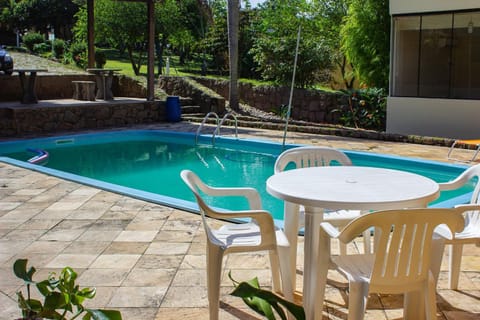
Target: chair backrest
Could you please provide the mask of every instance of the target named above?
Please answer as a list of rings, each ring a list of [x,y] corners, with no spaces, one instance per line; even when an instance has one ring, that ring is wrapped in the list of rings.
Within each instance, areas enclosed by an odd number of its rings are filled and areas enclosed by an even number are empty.
[[[217,214],[221,214],[218,211],[211,207],[205,202],[200,193],[201,192],[208,194],[210,194],[212,189],[215,189],[207,185],[193,172],[189,170],[182,170],[180,175],[182,179],[192,192],[196,199],[202,217],[206,216],[210,216],[214,218],[222,218]]]
[[[206,193],[208,193],[212,188],[207,185],[193,172],[189,170],[182,170],[180,174],[182,179],[192,192],[196,199],[202,219],[205,232],[209,241],[218,245],[218,246],[222,246],[222,242],[217,238],[212,230],[209,225],[206,218],[208,216],[219,219],[224,218],[220,213],[208,205],[203,199],[199,191]]]
[[[480,164],[472,166],[459,175],[457,178],[452,181],[445,183],[439,183],[439,187],[441,191],[452,190],[457,189],[463,186],[468,183],[473,179],[476,179],[476,184],[472,193],[470,200],[470,204],[480,204]],[[465,225],[474,224],[480,227],[480,212],[476,210],[472,211],[468,211],[465,215]]]
[[[352,165],[351,161],[345,153],[337,149],[327,147],[311,146],[307,146],[305,147],[300,147],[289,149],[280,154],[276,161],[274,168],[274,172],[277,173],[285,170],[288,164],[295,162],[296,168],[317,167],[322,166],[329,166],[335,163],[342,165]]]
[[[212,230],[206,218],[207,216],[213,218],[221,220],[235,219],[250,220],[254,223],[259,225],[262,235],[262,242],[257,248],[266,248],[276,245],[276,237],[274,229],[273,217],[266,211],[262,210],[260,197],[257,191],[252,188],[217,188],[206,185],[195,173],[189,170],[183,170],[179,175],[195,196],[201,215],[205,231],[210,242],[223,246],[222,242],[215,234]],[[208,205],[204,200],[200,192],[210,196],[244,196],[248,201],[250,210],[242,211],[230,211],[224,210],[220,211]]]
[[[342,231],[339,237],[340,241],[346,243],[352,240],[367,228],[375,227],[377,242],[374,265],[371,277],[370,289],[374,292],[401,292],[418,288],[428,278],[430,262],[432,239],[434,229],[441,224],[446,224],[453,232],[462,230],[464,222],[461,209],[427,208],[413,209],[379,211],[363,215],[349,223]]]

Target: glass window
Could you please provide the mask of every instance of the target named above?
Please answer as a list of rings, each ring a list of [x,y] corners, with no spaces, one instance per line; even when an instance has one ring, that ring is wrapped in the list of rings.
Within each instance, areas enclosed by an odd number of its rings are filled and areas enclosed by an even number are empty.
[[[451,87],[450,94],[452,98],[480,98],[480,11],[473,13],[459,13],[454,15],[453,39],[454,41],[453,46],[452,59],[454,63],[452,64]]]
[[[421,32],[420,57],[419,80],[419,96],[424,97],[439,97],[444,98],[448,97],[449,93],[450,65],[451,45],[452,33],[451,29],[452,23],[452,14],[447,15],[434,15],[422,17]]]
[[[411,17],[394,18],[395,41],[395,49],[393,55],[393,95],[398,96],[418,96],[418,74],[419,52],[420,26],[421,21],[420,16],[415,16]]]
[[[413,16],[399,16],[393,18],[394,32],[394,40],[392,66],[392,96],[399,96],[468,99],[480,99],[480,55],[480,12],[467,12],[417,15]]]

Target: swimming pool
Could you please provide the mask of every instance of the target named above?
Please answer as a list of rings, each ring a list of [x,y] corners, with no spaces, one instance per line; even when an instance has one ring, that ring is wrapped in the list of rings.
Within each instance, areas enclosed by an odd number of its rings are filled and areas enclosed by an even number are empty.
[[[201,136],[196,146],[194,134],[162,131],[137,130],[55,137],[15,141],[0,143],[0,160],[6,162],[82,183],[185,210],[196,211],[197,207],[192,194],[180,179],[179,174],[182,169],[189,169],[195,172],[207,183],[214,186],[251,186],[260,191],[264,208],[270,211],[276,220],[282,220],[283,203],[265,192],[265,180],[273,174],[273,168],[276,158],[282,151],[282,144],[254,140],[238,140],[226,137],[217,138],[213,147],[209,136]],[[356,166],[371,166],[404,170],[424,175],[440,182],[449,181],[465,170],[466,166],[370,153],[344,150]],[[446,206],[467,201],[471,186],[457,191],[445,193],[431,205]],[[246,202],[240,199],[229,197],[215,201],[214,206],[226,208],[246,208]],[[48,152],[48,161],[42,165],[33,165],[26,161],[34,157],[31,148]],[[298,145],[288,145],[287,148],[294,147]]]

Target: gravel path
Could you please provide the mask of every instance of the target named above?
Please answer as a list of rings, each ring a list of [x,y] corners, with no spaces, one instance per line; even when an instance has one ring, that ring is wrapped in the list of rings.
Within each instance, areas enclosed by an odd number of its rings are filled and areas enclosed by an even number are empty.
[[[47,69],[49,73],[66,74],[86,74],[86,72],[79,68],[73,65],[66,65],[47,59],[33,55],[27,54],[28,53],[15,52],[9,51],[14,60],[14,68],[36,68]]]

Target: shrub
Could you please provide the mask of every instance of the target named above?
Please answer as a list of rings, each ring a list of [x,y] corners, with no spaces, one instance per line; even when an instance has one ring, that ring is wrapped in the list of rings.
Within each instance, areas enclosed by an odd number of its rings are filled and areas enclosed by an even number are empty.
[[[46,42],[42,42],[42,43],[35,44],[33,48],[33,52],[37,54],[48,53],[51,51],[51,44]]]
[[[336,109],[331,112],[340,112],[340,123],[346,126],[365,129],[369,129],[379,131],[385,131],[386,123],[386,94],[384,89],[380,88],[365,88],[357,90],[348,91],[349,97],[348,109]]]
[[[28,52],[34,52],[34,49],[35,45],[43,43],[44,41],[45,40],[43,35],[39,33],[31,32],[32,33],[28,33],[23,36],[23,43],[25,47],[30,51]]]
[[[54,56],[57,58],[61,58],[64,56],[65,48],[65,41],[61,39],[55,39],[52,44]]]
[[[95,59],[96,67],[99,68],[103,68],[107,61],[105,52],[99,49],[98,48],[95,52]]]
[[[75,42],[71,44],[70,48],[70,52],[72,59],[76,65],[82,68],[85,68],[87,64],[87,47],[86,43],[82,42]]]

